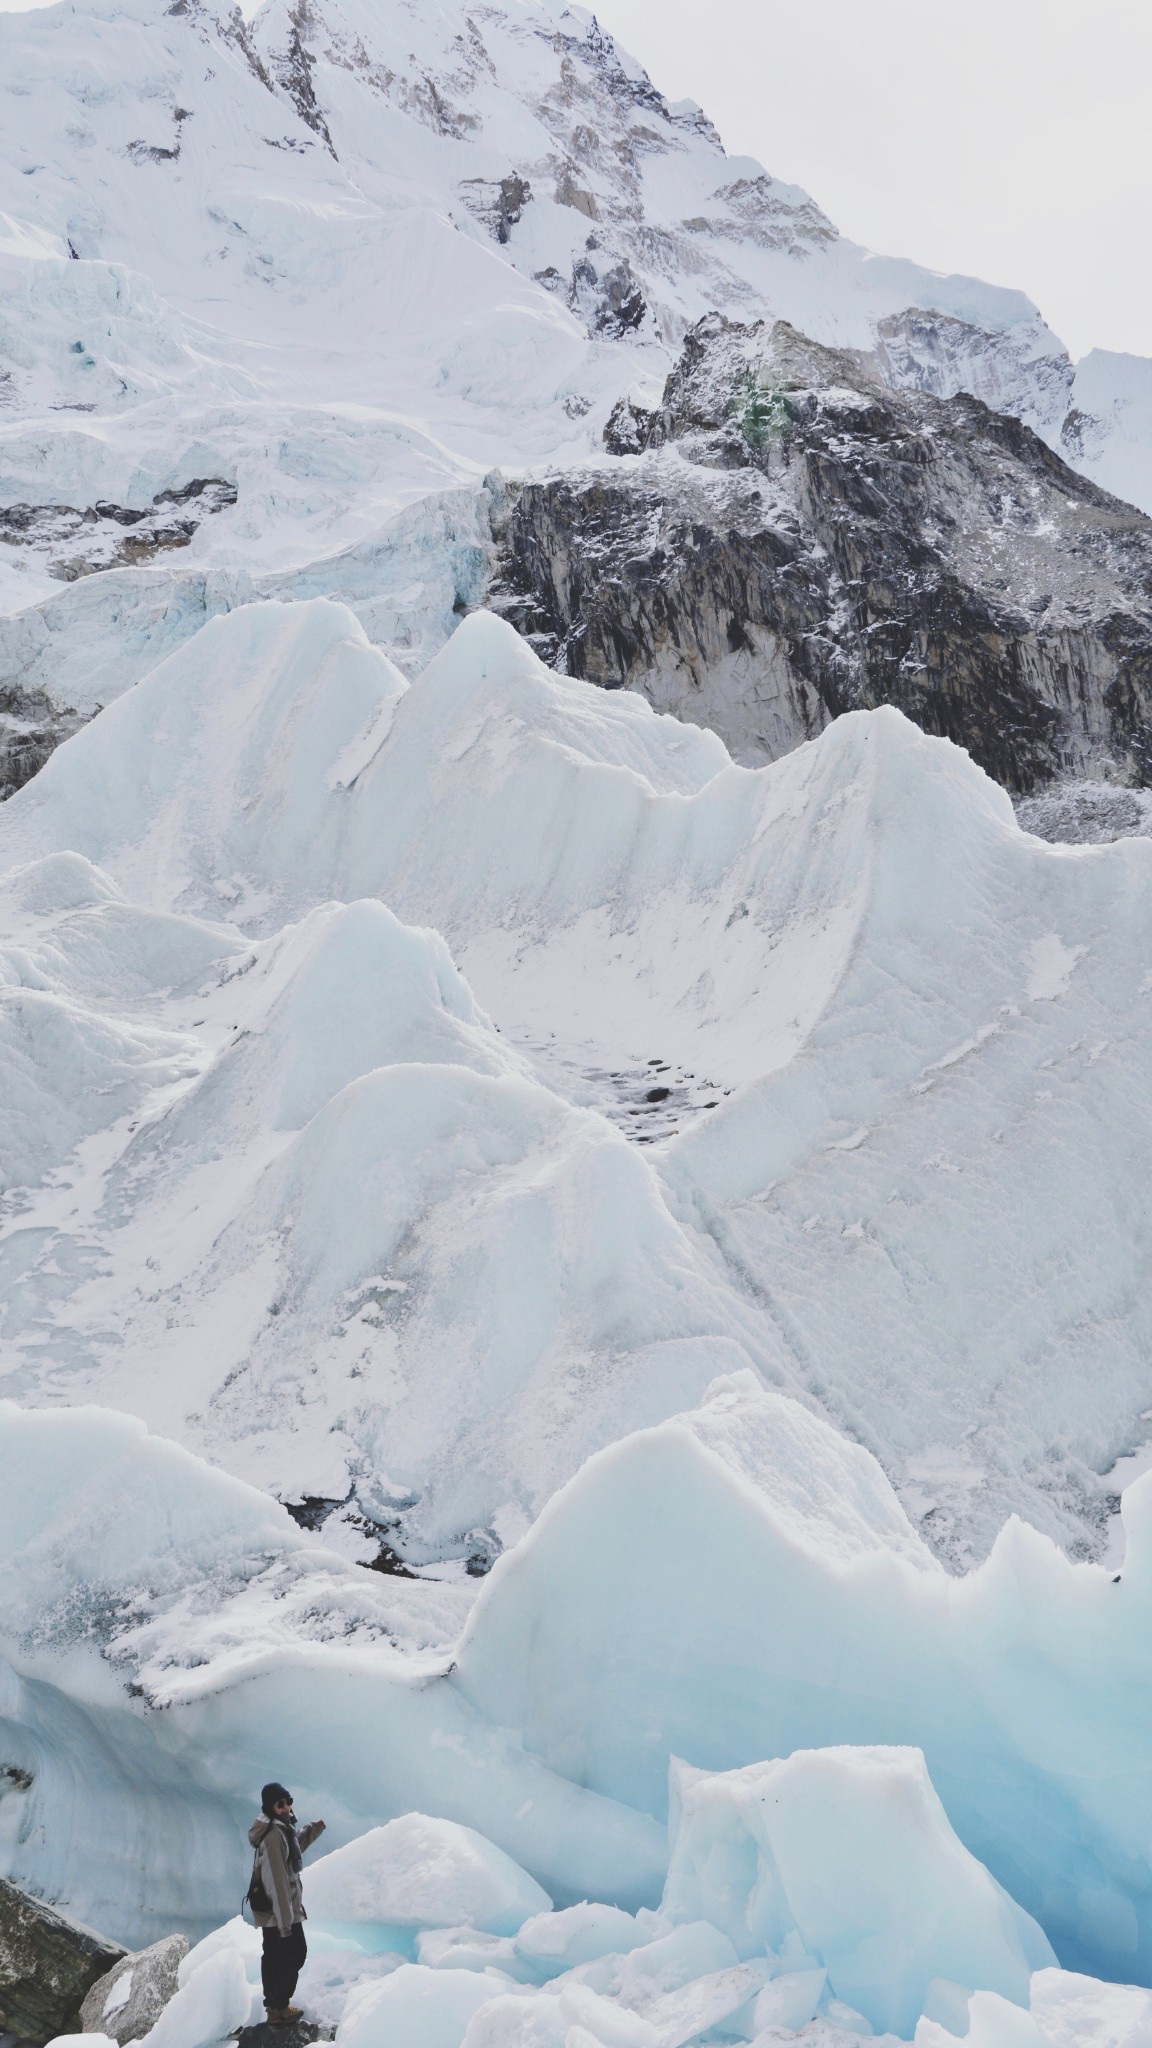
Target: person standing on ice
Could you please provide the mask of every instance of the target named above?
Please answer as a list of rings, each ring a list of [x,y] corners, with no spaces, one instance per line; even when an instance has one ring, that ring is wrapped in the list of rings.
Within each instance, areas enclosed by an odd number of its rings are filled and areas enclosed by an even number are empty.
[[[255,1852],[252,1880],[248,1895],[256,1924],[263,1928],[262,1984],[268,2024],[284,2026],[302,2015],[291,2002],[307,1954],[301,1872],[302,1854],[326,1828],[324,1820],[316,1820],[297,1832],[291,1794],[279,1782],[266,1783],[261,1794],[262,1812],[249,1828],[249,1840]]]

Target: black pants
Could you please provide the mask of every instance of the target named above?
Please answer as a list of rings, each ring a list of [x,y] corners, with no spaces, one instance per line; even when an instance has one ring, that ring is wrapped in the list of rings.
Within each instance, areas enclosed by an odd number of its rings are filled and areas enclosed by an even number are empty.
[[[296,1988],[299,1975],[307,1956],[307,1946],[302,1922],[295,1922],[288,1936],[282,1937],[274,1925],[263,1930],[263,1950],[261,1972],[265,2008],[270,2011],[281,2010],[290,2003]]]

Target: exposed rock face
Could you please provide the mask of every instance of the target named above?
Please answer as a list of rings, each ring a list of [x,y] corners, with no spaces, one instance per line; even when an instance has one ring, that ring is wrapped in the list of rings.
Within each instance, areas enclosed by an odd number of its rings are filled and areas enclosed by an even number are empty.
[[[171,1934],[139,1953],[129,1954],[96,1981],[84,1999],[80,2012],[81,2029],[86,2033],[104,2034],[122,2047],[147,2035],[178,1987],[178,1969],[190,1946],[184,1934]]]
[[[512,172],[499,179],[470,178],[462,181],[459,188],[462,200],[474,217],[481,221],[499,244],[507,245],[513,228],[521,221],[525,206],[533,200],[530,184],[517,173]]]
[[[964,394],[942,399],[881,384],[865,356],[821,348],[786,325],[742,327],[710,314],[691,331],[656,414],[618,407],[607,434],[610,449],[640,445],[640,453],[511,489],[498,529],[503,574],[493,599],[559,668],[605,686],[641,688],[657,708],[718,730],[740,760],[775,759],[848,709],[893,702],[927,730],[960,742],[998,780],[1020,791],[1062,774],[1117,776],[1130,783],[1152,782],[1152,521],[1071,472],[1029,428]]]
[[[65,582],[109,568],[135,565],[152,559],[159,553],[188,546],[204,516],[216,513],[237,503],[237,488],[225,479],[196,479],[182,488],[159,493],[147,508],[135,509],[100,500],[93,506],[10,504],[0,508],[0,540],[8,545],[27,545],[46,555],[49,573]]]
[[[122,1948],[0,1878],[0,2029],[34,2044],[44,2044],[58,2034],[76,2030],[79,2007],[93,1984],[125,1955]]]
[[[54,749],[87,721],[87,717],[71,707],[58,707],[42,692],[27,692],[11,687],[0,689],[0,801],[5,800],[37,773]]]
[[[100,500],[92,506],[13,504],[0,507],[0,543],[23,547],[41,557],[50,574],[62,583],[73,583],[111,568],[138,567],[189,545],[202,519],[233,505],[237,499],[237,488],[225,479],[209,478],[157,494],[142,510]],[[4,801],[38,772],[56,746],[81,727],[102,705],[90,702],[81,709],[58,688],[46,689],[23,673],[19,652],[35,634],[36,611],[32,608],[14,623],[0,622],[0,801]]]
[[[317,25],[306,0],[296,0],[286,11],[282,44],[269,50],[269,66],[278,84],[292,101],[301,118],[323,142],[334,157],[336,152],[316,94],[313,75],[315,59],[308,41],[315,36]],[[267,82],[267,74],[261,65],[259,73]]]
[[[1015,803],[1017,821],[1026,832],[1054,843],[1101,844],[1128,837],[1152,837],[1152,788],[1136,789],[1100,782],[1074,780],[1055,784]]]

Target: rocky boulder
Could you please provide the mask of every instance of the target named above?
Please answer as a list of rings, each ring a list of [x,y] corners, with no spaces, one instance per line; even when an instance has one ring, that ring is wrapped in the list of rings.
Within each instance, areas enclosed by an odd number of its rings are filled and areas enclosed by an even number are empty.
[[[79,2012],[82,2032],[108,2036],[122,2047],[146,2036],[177,1989],[179,1965],[188,1951],[188,1940],[181,1934],[171,1934],[141,1952],[128,1954],[97,1980],[85,1998]]]
[[[0,2030],[34,2044],[44,2044],[59,2034],[77,2030],[79,2009],[91,1987],[125,1956],[122,1947],[0,1878]]]

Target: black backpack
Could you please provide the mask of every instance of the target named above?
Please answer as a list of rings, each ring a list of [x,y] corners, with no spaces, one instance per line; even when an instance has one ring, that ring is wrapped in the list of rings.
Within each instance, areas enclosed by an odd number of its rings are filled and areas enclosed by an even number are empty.
[[[244,1903],[251,1908],[253,1915],[269,1913],[273,1910],[273,1904],[259,1873],[259,1849],[254,1857],[251,1880],[242,1905],[242,1918]]]

